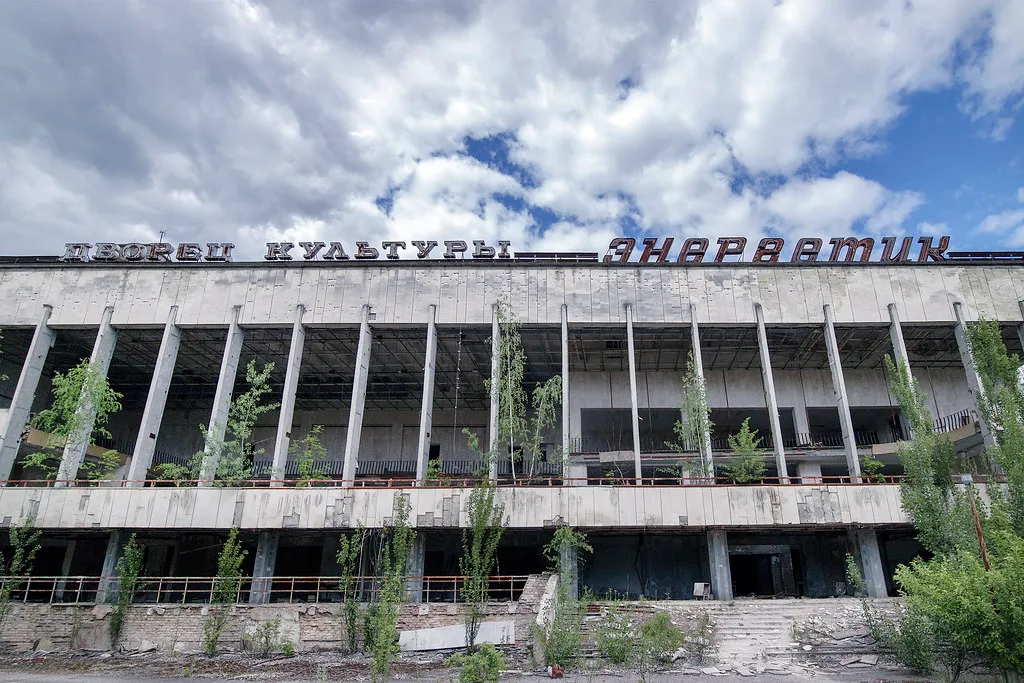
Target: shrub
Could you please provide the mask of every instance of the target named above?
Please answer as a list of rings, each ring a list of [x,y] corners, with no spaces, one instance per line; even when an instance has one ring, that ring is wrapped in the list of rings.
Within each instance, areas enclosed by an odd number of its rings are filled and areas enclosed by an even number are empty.
[[[448,664],[459,667],[459,683],[497,683],[505,667],[505,662],[501,653],[491,643],[481,643],[472,654],[459,653],[450,658]]]
[[[243,649],[259,657],[267,657],[275,650],[284,645],[279,642],[280,628],[280,617],[266,621],[261,625],[257,626],[252,632],[243,635]]]
[[[681,630],[672,623],[667,613],[663,612],[658,612],[639,627],[636,652],[636,664],[642,679],[645,671],[649,670],[683,646],[684,636]]]
[[[613,663],[621,665],[628,663],[633,653],[633,634],[629,619],[624,615],[620,613],[616,605],[607,606],[598,624],[597,643],[599,652]]]

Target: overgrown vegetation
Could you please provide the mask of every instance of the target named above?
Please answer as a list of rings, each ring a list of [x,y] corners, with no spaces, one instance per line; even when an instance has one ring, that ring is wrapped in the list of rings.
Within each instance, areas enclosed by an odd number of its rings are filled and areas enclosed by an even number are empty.
[[[462,542],[463,552],[459,560],[460,573],[465,577],[462,592],[466,606],[465,624],[467,651],[471,652],[474,648],[479,628],[489,596],[490,576],[496,564],[498,546],[505,529],[504,506],[496,502],[496,485],[485,480],[473,488],[469,494],[466,508],[468,526],[463,532]]]
[[[416,532],[409,525],[410,504],[408,498],[400,495],[396,497],[392,518],[386,522],[381,531],[378,561],[380,581],[377,600],[367,612],[367,632],[366,645],[371,655],[371,677],[374,682],[387,680],[399,652],[397,623],[399,605],[405,602],[406,576],[406,565]]]
[[[682,377],[682,392],[680,410],[683,419],[675,422],[673,430],[676,437],[675,441],[667,441],[666,445],[673,451],[682,455],[696,452],[701,456],[694,468],[694,463],[681,461],[674,473],[679,477],[683,477],[683,471],[689,469],[691,474],[701,477],[713,477],[714,473],[709,437],[714,425],[710,418],[711,412],[708,404],[706,386],[702,376],[695,364],[692,351],[688,357],[687,365]]]
[[[870,453],[865,453],[860,458],[861,471],[865,480],[870,482],[885,483],[885,478],[882,472],[884,463],[876,458]]]
[[[48,434],[45,447],[24,457],[21,464],[26,468],[39,469],[45,479],[71,475],[60,471],[62,450],[73,441],[93,444],[98,436],[111,437],[107,427],[110,417],[120,411],[122,395],[110,388],[106,375],[88,359],[84,359],[65,373],[55,373],[52,382],[53,399],[49,408],[39,412],[32,420],[32,426]],[[89,479],[106,479],[122,464],[121,456],[114,451],[108,450],[95,462],[85,460],[80,466],[81,473]]]
[[[434,459],[428,461],[424,478],[424,484],[427,486],[437,486],[442,484],[443,480],[443,462],[439,459]]]
[[[600,619],[597,625],[597,644],[599,652],[614,664],[632,669],[642,682],[652,670],[668,659],[688,641],[683,631],[672,623],[667,613],[659,611],[646,620],[632,619],[622,611],[619,601],[612,601],[603,605]],[[713,627],[708,614],[702,611],[695,622],[692,638],[694,648],[687,654],[693,657],[695,664],[703,664],[713,648]]]
[[[731,461],[724,469],[724,473],[736,484],[743,484],[759,481],[763,478],[765,470],[764,458],[760,447],[761,439],[757,437],[758,431],[749,429],[749,417],[743,420],[739,432],[728,437],[728,444],[733,453]]]
[[[203,627],[202,644],[204,653],[211,657],[216,654],[219,641],[226,627],[230,614],[230,605],[235,603],[241,585],[242,577],[241,567],[247,553],[241,546],[238,536],[238,528],[232,528],[227,539],[218,556],[218,569],[213,584],[210,610]]]
[[[291,444],[289,448],[289,457],[297,462],[298,478],[297,487],[312,486],[314,481],[324,480],[329,478],[323,463],[327,458],[327,450],[320,438],[323,429],[323,425],[314,425],[306,437]]]
[[[265,451],[253,440],[253,432],[261,415],[279,408],[279,402],[265,403],[265,397],[271,390],[269,380],[275,366],[274,362],[265,363],[262,370],[257,370],[255,361],[250,361],[246,369],[247,391],[233,399],[230,403],[224,439],[218,439],[211,436],[207,425],[199,425],[206,448],[196,454],[184,465],[169,463],[158,465],[156,469],[158,478],[175,481],[179,485],[187,485],[201,478],[214,479],[214,485],[232,487],[253,477],[253,460]]]
[[[483,643],[470,653],[459,653],[449,658],[448,665],[459,668],[459,683],[497,683],[505,667],[505,662],[501,653],[491,643]]]
[[[133,603],[139,578],[143,570],[144,550],[136,541],[136,535],[132,533],[116,565],[117,582],[116,591],[116,600],[109,616],[109,633],[112,648],[116,649],[120,640],[124,622],[129,606]]]
[[[244,635],[242,641],[244,650],[258,657],[266,657],[279,650],[288,656],[295,651],[292,643],[281,639],[280,630],[281,619],[279,617],[262,622]]]
[[[341,615],[350,654],[358,651],[358,630],[360,611],[360,607],[357,594],[357,582],[356,577],[365,537],[365,531],[361,528],[351,534],[342,534],[339,540],[336,562],[340,570],[339,587],[344,599]]]
[[[20,524],[11,526],[9,530],[9,537],[11,557],[8,563],[0,553],[0,569],[6,578],[0,586],[0,626],[12,612],[11,596],[22,588],[33,567],[35,556],[41,546],[39,542],[40,532],[35,526],[35,516],[28,516]]]
[[[580,600],[574,588],[577,581],[579,554],[592,552],[592,546],[588,543],[586,535],[574,528],[567,526],[561,526],[556,529],[551,542],[544,549],[544,555],[554,566],[559,577],[558,591],[552,620],[545,635],[544,650],[548,664],[557,664],[566,669],[575,665],[579,658],[582,642],[582,629],[587,600]]]

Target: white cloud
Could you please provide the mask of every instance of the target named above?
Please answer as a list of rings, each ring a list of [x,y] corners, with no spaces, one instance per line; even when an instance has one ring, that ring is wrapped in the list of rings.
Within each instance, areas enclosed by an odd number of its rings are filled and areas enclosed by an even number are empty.
[[[997,232],[1005,234],[1024,224],[1024,210],[1009,210],[1000,213],[987,216],[981,223],[978,228],[978,232],[985,233],[992,233]]]
[[[895,192],[872,180],[827,170],[831,161],[884,148],[884,132],[901,114],[911,93],[963,85],[973,113],[1010,120],[1023,88],[1021,3],[1009,0],[940,0],[925,8],[913,3],[713,0],[694,4],[529,0],[486,2],[296,4],[283,1],[163,4],[112,1],[101,5],[0,2],[0,100],[6,104],[0,128],[0,227],[11,251],[56,253],[63,241],[115,239],[167,230],[171,240],[237,240],[240,255],[258,257],[264,239],[512,239],[518,248],[587,248],[617,233],[625,216],[650,233],[761,235],[768,224],[781,231],[897,232],[924,199],[916,192]],[[534,186],[461,155],[464,138],[512,133],[511,161],[530,170]],[[564,217],[541,236],[521,201]],[[958,45],[984,35],[990,42],[957,68],[953,56]],[[386,214],[375,201],[386,194],[393,202]],[[493,197],[497,192],[514,198],[511,208]]]
[[[1022,188],[1018,188],[1016,196],[1018,201],[1023,202],[1024,202],[1024,187],[1020,187]]]

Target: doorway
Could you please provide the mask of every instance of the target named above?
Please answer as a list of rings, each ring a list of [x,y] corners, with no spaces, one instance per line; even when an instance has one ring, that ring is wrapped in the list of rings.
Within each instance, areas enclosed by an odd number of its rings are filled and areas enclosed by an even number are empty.
[[[777,594],[772,568],[774,556],[769,554],[730,555],[730,566],[733,584],[733,594],[737,597],[751,595],[764,596]]]

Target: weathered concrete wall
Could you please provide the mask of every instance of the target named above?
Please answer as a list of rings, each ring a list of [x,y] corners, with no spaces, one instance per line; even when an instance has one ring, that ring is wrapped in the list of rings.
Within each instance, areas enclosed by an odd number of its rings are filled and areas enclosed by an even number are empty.
[[[98,325],[104,306],[114,305],[114,326],[162,326],[171,305],[179,306],[181,325],[228,326],[234,305],[242,305],[240,325],[290,325],[297,303],[307,306],[307,324],[358,324],[363,304],[370,304],[377,313],[376,324],[426,323],[430,305],[437,305],[437,323],[489,324],[492,304],[504,298],[523,323],[559,324],[561,304],[567,304],[570,323],[625,323],[624,303],[634,304],[636,323],[688,322],[693,301],[698,321],[717,323],[754,323],[753,302],[762,302],[767,323],[822,323],[824,303],[832,303],[837,323],[888,323],[886,304],[896,303],[902,322],[953,322],[952,302],[962,301],[967,314],[1005,321],[1021,321],[1017,300],[1024,299],[1024,270],[998,265],[879,265],[757,266],[749,264],[696,266],[656,265],[581,265],[498,263],[456,265],[448,262],[403,262],[382,264],[352,263],[215,264],[122,266],[108,265],[11,266],[0,269],[0,326],[35,325],[42,305],[53,305],[52,326]]]
[[[167,488],[85,488],[53,489],[6,487],[0,489],[0,519],[4,524],[17,523],[33,513],[40,528],[81,529],[133,528],[195,529],[310,529],[354,527],[357,521],[366,527],[379,527],[392,515],[396,495],[409,496],[413,525],[419,528],[466,526],[467,488],[378,489],[370,488],[283,488],[279,489]],[[504,505],[511,528],[546,528],[562,523],[585,528],[616,527],[710,527],[905,524],[909,522],[901,508],[898,485],[854,486],[814,486],[618,487],[609,486],[500,488],[496,499]]]

